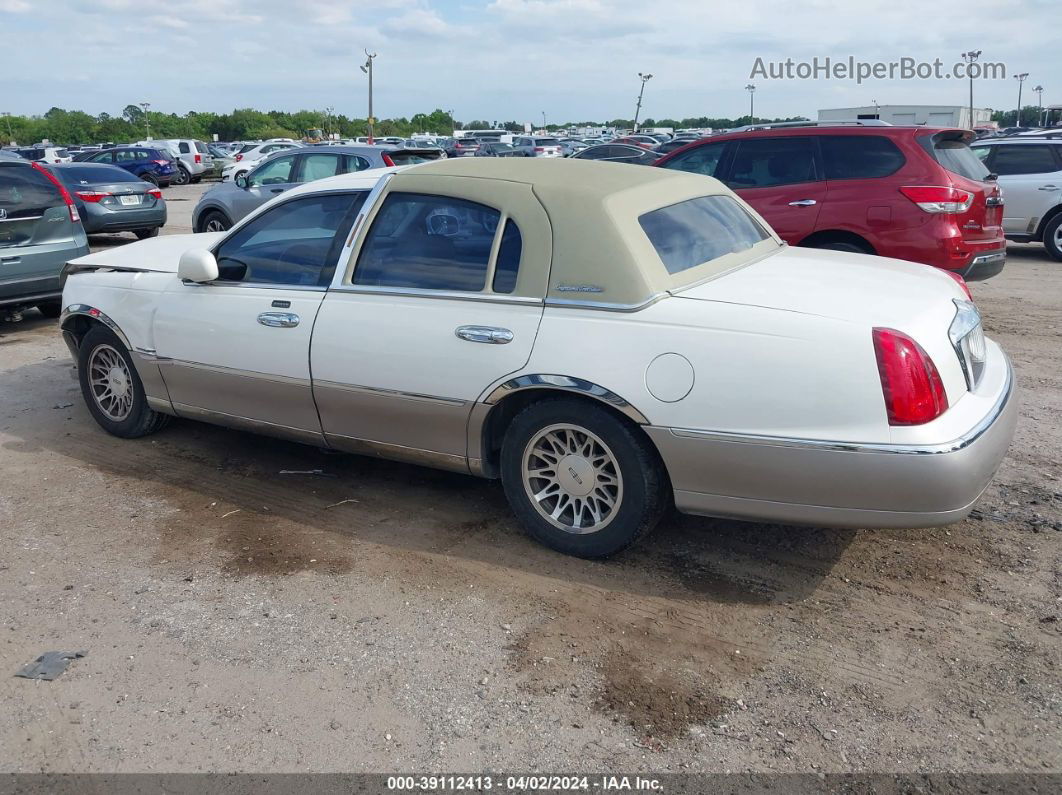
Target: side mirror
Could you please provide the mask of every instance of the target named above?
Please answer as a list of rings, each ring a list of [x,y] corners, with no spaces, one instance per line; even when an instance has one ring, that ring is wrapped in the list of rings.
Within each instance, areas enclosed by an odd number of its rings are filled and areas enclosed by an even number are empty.
[[[212,253],[204,249],[192,249],[183,253],[180,258],[178,268],[178,277],[183,281],[188,281],[198,283],[210,282],[218,279],[219,273],[217,261]]]
[[[248,185],[247,175],[239,175],[235,180],[235,185],[242,189],[247,189]]]

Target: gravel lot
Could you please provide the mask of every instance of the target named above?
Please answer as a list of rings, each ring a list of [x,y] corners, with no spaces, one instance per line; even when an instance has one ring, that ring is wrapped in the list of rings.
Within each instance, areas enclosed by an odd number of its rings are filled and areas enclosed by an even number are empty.
[[[1005,273],[973,288],[990,333],[1014,359],[1020,383],[1020,421],[1012,451],[971,519],[949,528],[919,531],[824,531],[673,516],[644,544],[607,563],[573,560],[548,552],[520,534],[496,483],[313,449],[186,421],[134,443],[110,437],[95,425],[83,405],[55,324],[30,311],[23,322],[0,326],[0,597],[4,606],[0,660],[0,770],[13,771],[772,771],[1062,771],[1062,455],[1062,268],[1035,246],[1013,246]],[[89,651],[53,683],[12,678],[14,671],[48,649]],[[190,212],[203,186],[167,189],[171,234],[190,231]],[[132,234],[94,238],[94,249],[133,241]],[[279,474],[317,468],[324,476]]]

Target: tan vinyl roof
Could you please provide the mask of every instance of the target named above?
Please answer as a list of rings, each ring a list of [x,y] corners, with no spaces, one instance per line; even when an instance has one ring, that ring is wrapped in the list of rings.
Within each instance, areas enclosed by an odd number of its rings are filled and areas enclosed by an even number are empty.
[[[528,185],[546,210],[552,230],[552,260],[546,298],[555,301],[574,301],[623,307],[638,306],[661,294],[739,267],[777,248],[782,242],[774,236],[743,252],[728,255],[674,275],[669,274],[638,222],[640,214],[698,197],[723,194],[741,201],[719,181],[705,176],[661,168],[564,158],[451,158],[418,165],[395,176],[394,188],[408,190],[436,182],[437,177],[495,180]],[[770,226],[746,205],[749,212],[768,230]]]

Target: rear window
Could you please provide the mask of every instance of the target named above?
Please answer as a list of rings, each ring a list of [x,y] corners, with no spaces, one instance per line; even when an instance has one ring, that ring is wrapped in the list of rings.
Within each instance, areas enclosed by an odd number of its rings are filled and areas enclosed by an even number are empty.
[[[257,148],[258,144],[248,144],[239,149],[240,154],[246,153]]]
[[[140,179],[124,169],[112,166],[84,164],[79,164],[74,166],[54,168],[54,171],[67,186],[78,186],[90,184],[131,182],[140,182]]]
[[[904,156],[891,140],[882,136],[860,136],[826,135],[820,138],[827,180],[880,178],[898,171],[906,162]]]
[[[921,138],[920,142],[943,168],[952,173],[976,181],[984,181],[990,172],[978,157],[964,141],[938,134]]]
[[[16,163],[0,163],[0,209],[6,210],[6,220],[38,216],[48,209],[66,204],[57,187],[43,174],[35,168]]]
[[[417,164],[439,159],[438,153],[430,150],[401,150],[386,153],[396,166]]]
[[[559,140],[555,138],[538,138],[534,140],[536,146],[559,146]]]
[[[67,149],[63,148],[59,148],[54,150],[57,157],[64,158],[69,157],[70,155]]]
[[[718,195],[696,198],[646,213],[639,217],[639,223],[670,274],[676,274],[726,255],[747,250],[770,236],[732,197]]]

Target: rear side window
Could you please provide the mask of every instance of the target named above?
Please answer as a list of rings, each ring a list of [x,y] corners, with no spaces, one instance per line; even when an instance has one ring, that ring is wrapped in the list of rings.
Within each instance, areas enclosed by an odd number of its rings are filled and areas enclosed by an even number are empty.
[[[370,165],[369,161],[365,158],[354,155],[347,155],[345,158],[345,164],[341,173],[346,173],[357,172],[369,169]]]
[[[512,219],[508,219],[504,229],[497,259],[492,286],[493,292],[508,294],[515,290],[522,248],[522,239],[519,229]]]
[[[670,274],[676,274],[731,253],[744,251],[770,236],[732,197],[716,195],[688,200],[641,215],[639,223]]]
[[[726,146],[726,142],[719,142],[696,147],[677,155],[664,164],[666,168],[684,171],[715,177]]]
[[[353,283],[362,285],[471,292],[481,292],[485,286],[493,240],[501,217],[498,211],[480,204],[451,197],[404,193],[393,193],[387,197],[367,236],[355,269]]]
[[[779,137],[739,140],[727,184],[735,188],[766,187],[812,181],[816,179],[814,147],[811,137]]]
[[[819,138],[822,151],[826,180],[881,178],[894,173],[906,163],[904,156],[891,140],[883,136],[862,136],[826,135]]]
[[[999,175],[1016,175],[1058,172],[1060,166],[1050,145],[1005,145],[996,147],[994,155],[991,161],[991,169]]]
[[[983,181],[990,172],[978,157],[963,140],[938,134],[934,136],[926,136],[918,140],[942,167],[953,174],[977,181]]]
[[[179,142],[179,152],[183,154],[191,153],[190,147],[188,143],[184,142]]]
[[[6,210],[6,220],[38,216],[48,209],[66,204],[56,186],[35,168],[17,164],[12,165],[0,164],[0,209]],[[0,235],[4,224],[0,221]]]

